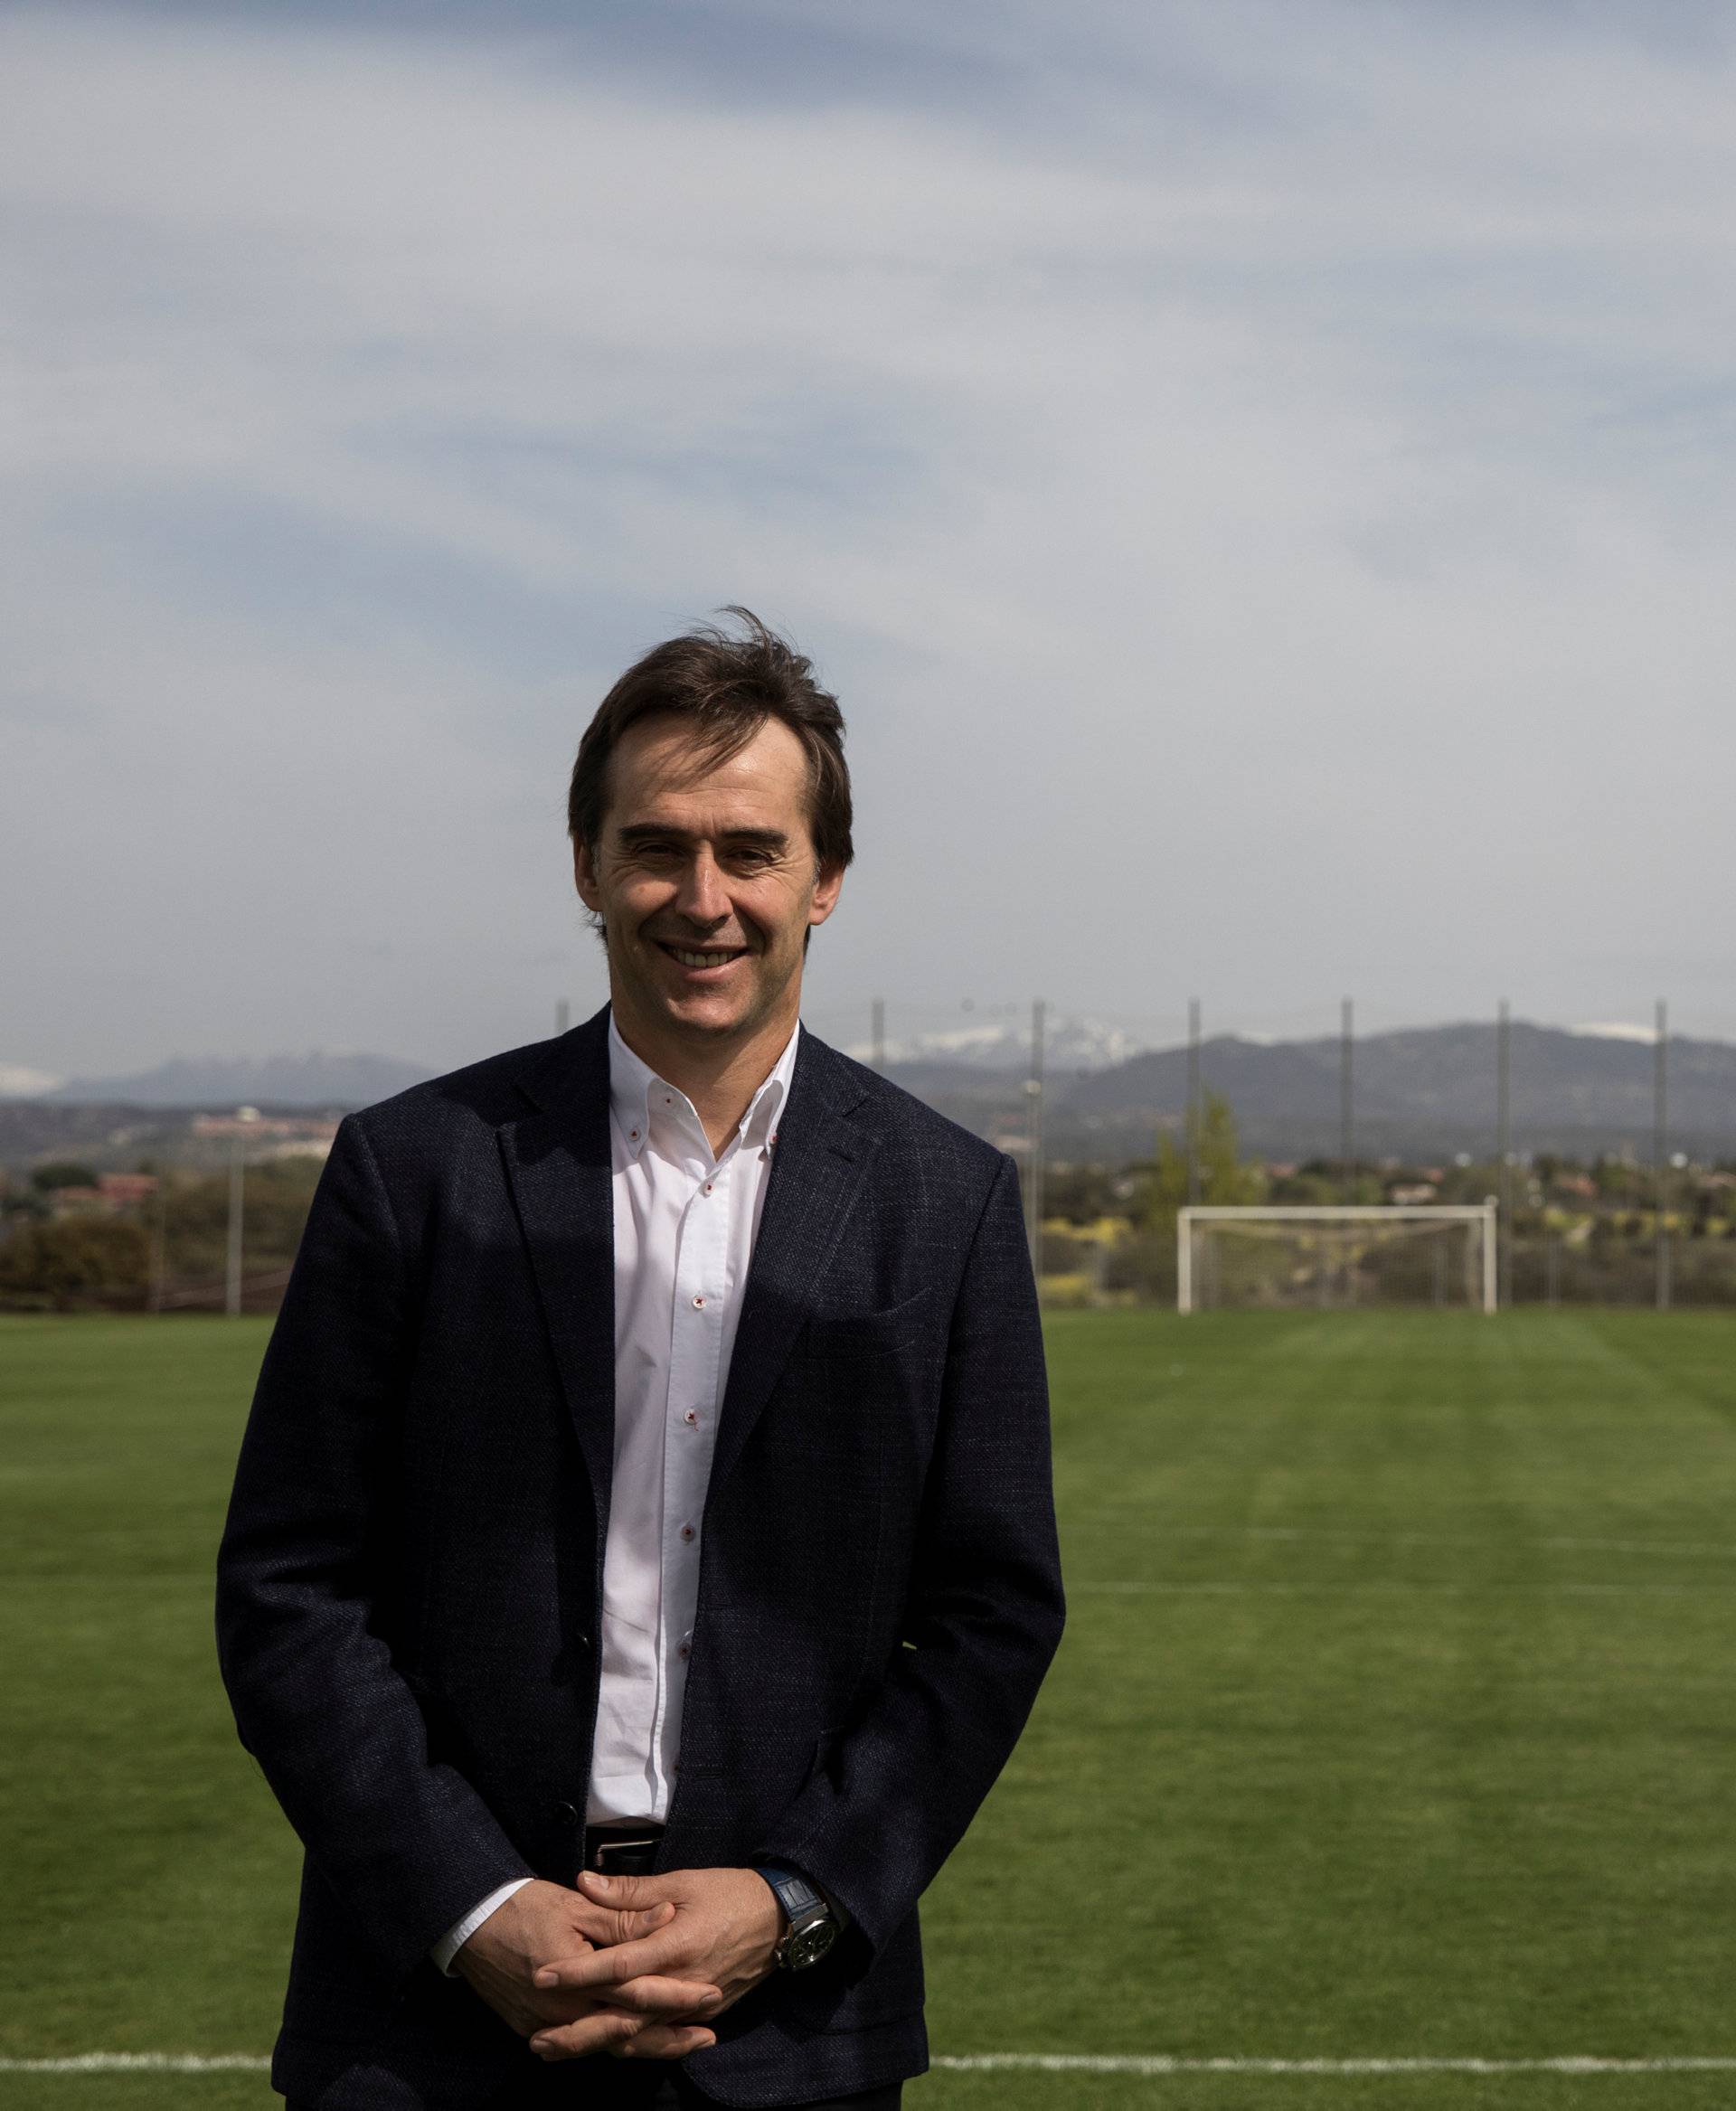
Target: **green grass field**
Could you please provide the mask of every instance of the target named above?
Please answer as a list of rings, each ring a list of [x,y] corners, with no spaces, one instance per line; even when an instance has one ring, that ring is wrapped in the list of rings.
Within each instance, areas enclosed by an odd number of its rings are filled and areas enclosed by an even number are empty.
[[[927,1905],[935,2051],[1300,2059],[1736,2057],[1736,1320],[1718,1315],[1055,1315],[1050,1330],[1071,1617],[1066,1644],[1019,1755]],[[295,1847],[230,1725],[211,1645],[211,1565],[263,1324],[248,1321],[0,1320],[0,1552],[4,1732],[0,1737],[0,2060],[105,2052],[264,2053],[273,2033],[291,1910]],[[1153,2111],[1712,2106],[1736,2104],[1736,2072],[1107,2075],[940,2070],[910,2092],[924,2111],[1070,2105]],[[93,2075],[0,2070],[6,2111],[270,2106],[260,2074]]]

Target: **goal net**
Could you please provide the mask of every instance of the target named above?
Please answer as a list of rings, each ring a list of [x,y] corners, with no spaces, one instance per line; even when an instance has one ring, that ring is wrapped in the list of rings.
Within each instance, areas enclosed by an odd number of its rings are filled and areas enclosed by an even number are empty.
[[[1194,1206],[1177,1212],[1177,1307],[1183,1313],[1218,1307],[1410,1304],[1495,1311],[1496,1300],[1495,1204],[1470,1206]]]

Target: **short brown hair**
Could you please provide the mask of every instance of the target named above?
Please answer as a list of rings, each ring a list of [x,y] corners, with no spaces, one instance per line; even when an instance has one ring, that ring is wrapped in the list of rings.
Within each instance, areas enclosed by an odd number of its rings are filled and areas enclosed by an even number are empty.
[[[744,634],[738,636],[717,626],[703,626],[654,647],[616,681],[581,738],[570,785],[567,823],[571,838],[594,850],[605,818],[607,770],[613,750],[630,725],[656,713],[675,714],[691,720],[711,760],[722,761],[746,746],[768,719],[778,719],[799,738],[807,757],[809,778],[808,820],[820,865],[844,868],[853,858],[850,777],[843,750],[844,723],[835,698],[817,685],[810,661],[746,608],[732,605],[717,613],[736,619]]]

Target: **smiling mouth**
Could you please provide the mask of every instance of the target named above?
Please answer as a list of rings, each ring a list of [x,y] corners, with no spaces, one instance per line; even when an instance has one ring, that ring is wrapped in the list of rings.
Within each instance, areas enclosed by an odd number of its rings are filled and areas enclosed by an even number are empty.
[[[665,941],[657,941],[660,947],[666,955],[684,966],[693,968],[703,968],[721,966],[745,956],[747,948],[691,948],[679,947]]]

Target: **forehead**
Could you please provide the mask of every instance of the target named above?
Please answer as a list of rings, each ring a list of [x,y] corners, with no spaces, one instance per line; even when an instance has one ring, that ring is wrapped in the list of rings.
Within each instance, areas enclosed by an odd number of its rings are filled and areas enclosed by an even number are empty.
[[[605,825],[622,827],[660,820],[709,834],[729,828],[777,829],[807,834],[810,777],[807,754],[799,738],[778,719],[768,719],[744,746],[722,759],[711,753],[688,721],[670,715],[654,715],[628,727],[615,748],[609,767]]]

